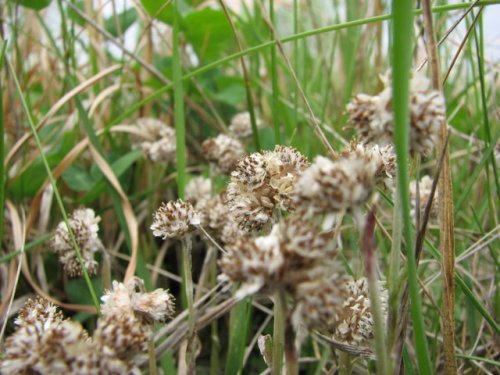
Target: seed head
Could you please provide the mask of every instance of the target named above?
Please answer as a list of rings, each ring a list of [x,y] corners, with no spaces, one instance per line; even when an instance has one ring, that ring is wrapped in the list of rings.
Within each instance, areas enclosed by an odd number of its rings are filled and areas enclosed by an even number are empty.
[[[353,142],[344,150],[340,153],[339,158],[342,159],[363,160],[368,164],[374,164],[375,170],[375,181],[377,185],[385,187],[392,187],[392,181],[396,174],[396,158],[393,147],[392,145],[380,146],[376,144],[368,145]]]
[[[237,167],[231,175],[231,181],[227,189],[227,201],[230,213],[242,228],[248,230],[261,229],[265,224],[274,222],[274,213],[278,210],[294,211],[295,207],[291,197],[295,183],[308,164],[306,158],[293,148],[278,145],[273,152],[254,153],[239,162]]]
[[[91,348],[88,336],[79,323],[64,320],[61,313],[57,311],[53,305],[45,300],[39,297],[34,300],[29,300],[21,312],[20,316],[16,321],[18,327],[14,334],[7,338],[5,345],[5,353],[0,364],[0,373],[5,374],[52,374],[79,373],[80,365],[87,362],[88,354]],[[29,311],[32,307],[36,310]],[[36,317],[36,313],[41,314]]]
[[[193,205],[193,207],[197,208],[204,205],[211,197],[212,184],[210,179],[200,176],[198,176],[191,179],[186,186],[185,191],[185,196],[186,200]]]
[[[358,280],[350,280],[347,284],[347,294],[342,304],[341,308],[337,310],[337,314],[336,321],[333,326],[333,334],[336,339],[351,345],[361,345],[373,337],[373,318],[371,309],[371,305],[368,293],[368,282],[366,278],[362,278]],[[387,290],[380,285],[380,295],[383,315],[387,315]]]
[[[230,131],[238,138],[243,139],[249,137],[252,133],[251,117],[249,112],[244,112],[236,114],[231,120],[231,123],[229,127],[229,131]],[[257,127],[262,127],[262,122],[258,119],[256,119],[256,123]]]
[[[410,150],[412,154],[427,154],[431,152],[438,137],[439,130],[444,123],[446,114],[444,98],[440,92],[430,89],[429,81],[423,76],[415,75],[410,82]],[[363,142],[385,145],[392,143],[394,128],[391,81],[387,81],[387,86],[379,95],[371,96],[364,94],[360,94],[354,97],[347,107],[348,120],[357,131]]]
[[[238,162],[244,155],[244,148],[240,141],[223,134],[219,134],[216,138],[212,138],[205,140],[202,144],[202,150],[204,155],[207,160],[216,164],[222,173],[226,174],[230,174]]]
[[[163,321],[172,316],[174,312],[174,297],[167,291],[160,288],[146,294],[143,281],[137,278],[133,278],[124,284],[113,280],[112,290],[106,292],[102,299],[103,303],[101,307],[101,312],[103,316],[112,316],[114,317],[124,315],[131,316],[138,320],[143,324],[149,324],[153,322]]]
[[[153,118],[141,118],[137,120],[136,125],[139,129],[141,139],[136,141],[146,154],[151,161],[155,162],[174,162],[176,158],[176,135],[175,130],[163,122]]]
[[[91,209],[86,208],[82,208],[74,211],[68,219],[71,229],[74,235],[86,268],[89,274],[94,274],[97,272],[98,264],[94,259],[94,254],[102,249],[103,246],[97,235],[100,216],[95,216],[95,212]],[[55,253],[59,255],[59,260],[63,264],[65,272],[70,276],[80,276],[82,272],[78,259],[65,223],[63,220],[58,225],[51,242],[52,248]]]
[[[238,239],[226,246],[228,253],[224,255],[219,264],[225,276],[232,281],[243,283],[242,287],[237,294],[241,296],[260,291],[268,293],[280,287],[290,290],[294,289],[296,285],[303,281],[311,278],[326,267],[330,266],[334,262],[333,257],[337,254],[331,234],[321,232],[313,224],[291,217],[283,220],[278,224],[274,225],[273,229],[269,235],[255,238]]]
[[[150,226],[154,236],[165,238],[178,238],[182,237],[187,233],[193,231],[200,223],[200,217],[191,204],[180,200],[174,201],[169,201],[167,204],[163,203],[153,215],[153,224]]]
[[[375,162],[368,163],[362,158],[355,157],[345,158],[334,161],[326,157],[318,156],[313,163],[302,175],[295,186],[294,199],[297,205],[297,211],[307,217],[311,217],[317,214],[337,213],[360,206],[368,200],[374,190],[376,167]]]

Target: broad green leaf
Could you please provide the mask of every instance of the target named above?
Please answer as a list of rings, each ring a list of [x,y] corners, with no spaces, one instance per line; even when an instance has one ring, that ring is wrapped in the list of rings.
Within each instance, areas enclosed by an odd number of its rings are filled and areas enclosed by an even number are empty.
[[[173,13],[176,7],[172,5],[176,5],[171,1],[168,5],[164,6],[170,0],[141,0],[141,3],[145,10],[154,18],[162,22],[167,24],[172,25],[173,21]],[[182,13],[190,8],[184,1],[180,1],[179,5]]]
[[[137,13],[134,8],[130,8],[117,15],[117,17],[113,16],[108,17],[105,21],[104,25],[106,30],[111,34],[116,37],[118,36],[118,32],[124,33],[130,26],[136,22],[137,18]],[[117,21],[119,25],[119,30],[118,30],[117,25]]]
[[[216,81],[216,88],[215,93],[211,95],[211,98],[226,104],[236,107],[242,103],[245,99],[245,89],[243,83],[243,79],[239,77],[229,77],[219,76]]]
[[[71,166],[63,173],[62,178],[69,187],[73,190],[79,192],[83,192],[88,191],[94,187],[95,181],[85,168],[75,166]]]
[[[222,55],[230,46],[234,44],[234,40],[231,28],[223,11],[208,8],[191,12],[184,17],[183,24],[187,41],[191,43],[197,53],[199,58],[203,60],[212,60]]]
[[[66,282],[64,287],[66,293],[68,297],[69,302],[76,304],[81,304],[92,305],[93,303],[91,296],[90,296],[86,287],[85,281],[82,277],[77,279],[72,279]],[[102,282],[100,278],[95,278],[91,280],[94,288],[98,296],[103,295],[103,289]]]
[[[124,172],[128,170],[131,166],[142,154],[142,150],[135,150],[123,156],[111,164],[111,167],[116,177],[120,177]],[[100,177],[92,188],[81,200],[81,204],[87,204],[91,202],[97,198],[106,187],[106,178],[99,172]]]
[[[22,6],[38,11],[47,7],[51,2],[51,0],[11,0],[11,2],[17,3]]]
[[[85,26],[86,22],[81,16],[72,9],[68,7],[67,10],[68,15],[71,20],[80,26]],[[74,1],[73,5],[81,11],[84,12],[84,0],[78,0]]]

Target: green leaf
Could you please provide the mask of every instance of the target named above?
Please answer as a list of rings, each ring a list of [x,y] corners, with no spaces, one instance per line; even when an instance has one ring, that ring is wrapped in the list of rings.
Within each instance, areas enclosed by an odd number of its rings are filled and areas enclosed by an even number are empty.
[[[142,155],[142,150],[134,150],[118,159],[118,160],[111,164],[111,167],[116,177],[119,177],[128,170],[133,163]],[[99,196],[106,186],[106,178],[100,173],[100,177],[99,179],[88,193],[81,199],[81,203],[86,205],[93,201]]]
[[[211,96],[211,98],[220,102],[236,107],[242,103],[245,99],[245,89],[243,84],[243,80],[239,77],[222,77],[222,76],[217,79],[216,84],[217,87],[215,91]]]
[[[72,279],[65,283],[65,291],[68,296],[68,300],[72,303],[77,304],[81,304],[92,305],[93,303],[92,299],[90,296],[86,287],[85,281],[82,277],[77,279]],[[91,280],[93,285],[94,289],[99,296],[103,294],[103,289],[102,282],[100,278],[95,278]]]
[[[207,8],[195,11],[188,13],[183,21],[184,29],[187,41],[191,43],[197,53],[199,58],[203,60],[212,60],[218,57],[227,50],[233,40],[231,28],[223,11]]]
[[[79,192],[85,192],[90,190],[95,185],[95,181],[85,168],[75,166],[71,166],[63,173],[62,178],[67,185],[73,190]]]
[[[245,299],[233,308],[230,313],[230,325],[229,330],[230,334],[229,341],[229,350],[227,358],[225,374],[228,375],[236,375],[241,373],[247,338],[252,310],[251,299]]]
[[[137,18],[137,13],[134,8],[130,8],[115,16],[111,16],[106,19],[104,23],[105,29],[111,34],[116,37],[118,36],[118,31],[120,31],[120,33],[124,33],[130,26],[136,22]],[[119,30],[118,30],[117,23],[119,24]]]
[[[83,18],[71,8],[68,7],[67,10],[68,15],[71,20],[80,26],[84,26],[86,23],[85,19]],[[84,13],[85,13],[84,4],[84,0],[75,0],[73,4],[74,6]]]
[[[11,2],[16,3],[27,8],[33,9],[38,11],[47,7],[51,2],[51,0],[11,0]]]
[[[168,0],[141,0],[141,3],[145,10],[154,18],[164,23],[171,25],[173,24],[173,13],[176,8],[173,2],[165,6]],[[182,12],[190,7],[183,1],[179,1],[179,5]]]

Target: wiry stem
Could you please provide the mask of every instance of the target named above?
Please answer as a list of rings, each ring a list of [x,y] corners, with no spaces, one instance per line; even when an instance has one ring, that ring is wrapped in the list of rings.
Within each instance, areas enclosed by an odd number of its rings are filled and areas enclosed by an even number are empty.
[[[280,289],[276,293],[274,299],[274,318],[273,345],[272,368],[272,375],[281,375],[283,368],[284,340],[285,340],[285,327],[287,310],[286,303],[286,298],[284,290]]]

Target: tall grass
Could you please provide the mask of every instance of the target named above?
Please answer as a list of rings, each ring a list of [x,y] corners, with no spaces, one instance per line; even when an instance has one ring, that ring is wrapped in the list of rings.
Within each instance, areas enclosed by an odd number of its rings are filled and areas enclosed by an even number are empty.
[[[48,11],[58,20],[56,26],[46,23],[45,10],[30,9],[25,2],[8,1],[2,11],[2,48],[0,54],[0,210],[5,211],[5,200],[28,212],[26,245],[14,249],[10,216],[0,216],[0,266],[11,286],[15,277],[9,264],[22,254],[29,263],[17,287],[14,307],[32,292],[30,281],[74,310],[91,303],[99,311],[99,283],[105,282],[106,274],[70,282],[60,271],[56,257],[49,252],[51,233],[61,219],[68,224],[68,212],[82,204],[93,207],[102,218],[100,234],[111,259],[109,273],[117,280],[137,274],[145,280],[147,288],[168,287],[178,298],[177,321],[160,329],[149,358],[172,372],[184,368],[178,361],[179,343],[186,342],[187,371],[234,374],[270,372],[280,374],[285,366],[305,374],[333,373],[341,366],[344,373],[406,373],[435,374],[455,360],[459,372],[496,371],[495,338],[498,334],[498,198],[500,191],[498,167],[498,97],[493,94],[499,80],[485,50],[482,18],[473,21],[478,7],[499,7],[500,1],[477,1],[460,25],[473,28],[465,41],[452,32],[439,47],[439,66],[449,73],[444,89],[451,132],[446,141],[449,163],[450,186],[439,189],[439,196],[450,198],[455,208],[449,212],[456,243],[453,253],[443,253],[437,222],[430,221],[422,239],[412,217],[409,184],[420,175],[436,176],[443,148],[417,162],[409,156],[409,95],[411,75],[426,54],[420,11],[412,0],[377,1],[375,6],[358,6],[358,2],[336,1],[333,6],[315,1],[293,1],[288,8],[278,1],[245,3],[237,11],[221,0],[212,9],[197,1],[140,1],[121,9],[115,5],[105,16],[97,3],[85,0],[84,7],[68,0],[54,0]],[[238,112],[250,111],[253,138],[244,141],[246,152],[273,148],[274,144],[294,145],[312,161],[316,155],[335,154],[356,135],[347,125],[346,105],[356,93],[375,94],[382,86],[378,76],[391,71],[397,164],[397,192],[380,191],[379,199],[370,203],[376,215],[374,255],[379,268],[371,280],[384,279],[390,292],[388,326],[377,316],[376,343],[370,341],[367,353],[297,331],[301,344],[297,363],[285,363],[293,307],[280,288],[271,299],[258,295],[230,304],[227,287],[216,286],[216,259],[205,261],[207,244],[197,234],[182,241],[155,241],[150,232],[152,204],[186,197],[186,185],[194,175],[211,176],[214,194],[226,187],[228,178],[220,175],[204,160],[201,142],[213,135]],[[131,146],[135,139],[127,131],[137,118],[149,116],[163,120],[176,129],[176,162],[155,166]],[[346,271],[356,278],[364,273],[359,232],[348,218],[337,228],[342,234],[338,244]],[[471,3],[434,6],[431,13],[442,22],[436,33],[441,34]],[[266,364],[256,344],[261,333],[274,335],[272,364]],[[58,207],[43,206],[44,181],[49,180]],[[94,315],[77,313],[73,317],[92,330]],[[441,273],[456,283],[455,295],[442,284]],[[76,240],[70,229],[71,240],[81,265],[83,261]],[[441,327],[454,317],[456,326],[446,333]],[[134,34],[147,36],[136,43],[127,39]],[[408,297],[410,320],[402,307]],[[443,338],[451,354],[444,359]],[[49,210],[48,222],[42,222],[43,210]],[[441,268],[454,255],[453,267]],[[2,316],[6,300],[2,293]]]

